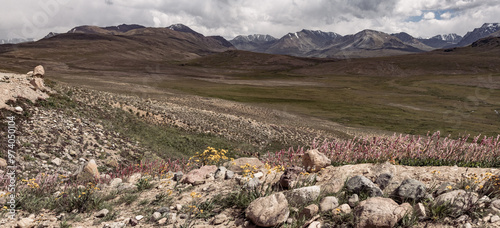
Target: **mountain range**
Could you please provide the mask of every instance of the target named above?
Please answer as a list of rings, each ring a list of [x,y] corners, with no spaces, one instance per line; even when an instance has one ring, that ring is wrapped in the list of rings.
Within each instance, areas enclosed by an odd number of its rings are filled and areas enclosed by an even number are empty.
[[[373,30],[364,30],[355,34],[342,36],[338,33],[304,29],[300,31],[287,34],[279,39],[266,35],[259,34],[244,36],[240,35],[229,41],[220,36],[205,36],[182,24],[176,24],[163,28],[150,28],[135,24],[129,25],[124,24],[116,26],[101,27],[84,25],[76,27],[65,33],[50,33],[44,38],[36,42],[21,43],[19,47],[30,48],[44,47],[49,52],[59,52],[65,48],[79,50],[86,53],[96,50],[125,51],[115,58],[118,58],[134,53],[139,59],[143,58],[148,59],[154,58],[176,60],[190,59],[209,54],[235,49],[262,53],[287,55],[302,57],[337,58],[355,58],[389,56],[425,52],[438,49],[468,46],[479,39],[490,36],[500,36],[500,25],[496,23],[485,23],[484,25],[469,32],[463,37],[456,34],[449,34],[437,35],[428,39],[416,38],[404,32],[391,34]],[[11,46],[0,47],[3,52],[10,50]],[[130,50],[143,50],[138,53]],[[101,42],[86,42],[90,40]]]
[[[404,32],[392,34],[371,30],[364,30],[352,35],[343,36],[339,34],[331,32],[315,31],[304,29],[298,32],[293,33],[289,33],[279,39],[277,39],[269,35],[260,35],[238,36],[230,41],[237,49],[258,52],[273,54],[281,54],[304,57],[332,57],[336,58],[351,57],[364,57],[385,56],[414,53],[429,51],[436,49],[459,47],[467,46],[480,39],[492,35],[500,31],[500,27],[499,23],[485,23],[481,27],[467,33],[463,37],[454,33],[437,35],[428,39],[420,38],[416,38]]]

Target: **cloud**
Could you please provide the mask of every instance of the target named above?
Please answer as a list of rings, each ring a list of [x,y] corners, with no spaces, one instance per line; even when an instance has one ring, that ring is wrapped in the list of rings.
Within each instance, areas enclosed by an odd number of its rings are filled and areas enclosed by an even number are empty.
[[[78,25],[91,25],[104,26],[133,23],[148,26],[164,27],[176,23],[182,23],[205,35],[221,35],[229,39],[239,34],[269,34],[279,38],[289,32],[294,32],[305,28],[336,32],[343,35],[352,34],[364,29],[373,29],[390,33],[403,31],[415,36],[429,37],[437,34],[454,32],[462,35],[485,22],[500,22],[500,0],[329,0],[192,0],[188,1],[168,0],[106,0],[102,1],[66,0],[25,0],[23,1],[6,1],[0,10],[0,38],[13,38],[5,36],[15,36],[41,38],[49,32],[65,32]]]
[[[431,12],[428,12],[423,14],[423,18],[427,20],[430,20],[435,18],[435,13]]]
[[[441,19],[450,19],[451,17],[451,13],[449,12],[444,12],[446,13],[442,13],[440,16]]]

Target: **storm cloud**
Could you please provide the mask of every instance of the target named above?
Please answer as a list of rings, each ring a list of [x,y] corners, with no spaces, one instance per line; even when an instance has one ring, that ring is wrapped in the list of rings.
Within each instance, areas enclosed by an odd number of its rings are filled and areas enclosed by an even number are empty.
[[[140,24],[145,26],[164,27],[178,23],[184,24],[205,35],[221,35],[228,39],[243,34],[269,34],[279,38],[289,32],[294,32],[305,28],[339,33],[343,35],[352,34],[364,29],[373,29],[389,33],[406,32],[417,37],[426,37],[446,33],[455,33],[462,35],[486,22],[500,22],[500,0],[331,0],[192,0],[188,1],[170,0],[100,0],[94,1],[72,0],[27,0],[23,1],[4,1],[0,10],[0,38],[41,38],[50,32],[65,32],[78,25],[89,25],[106,26],[124,24]]]

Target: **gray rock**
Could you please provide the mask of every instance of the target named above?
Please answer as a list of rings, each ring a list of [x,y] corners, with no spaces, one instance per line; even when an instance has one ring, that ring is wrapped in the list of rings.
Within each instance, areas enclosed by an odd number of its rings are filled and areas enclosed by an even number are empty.
[[[57,166],[60,166],[62,161],[60,158],[56,158],[52,160],[51,159],[51,163],[52,163]]]
[[[212,221],[212,224],[215,225],[219,225],[227,221],[228,219],[228,217],[224,214],[220,214],[216,215]]]
[[[354,207],[359,203],[359,196],[356,194],[354,194],[350,196],[348,200],[348,202],[349,206]]]
[[[468,215],[463,215],[461,216],[456,219],[455,218],[455,223],[462,224],[463,224],[471,219],[470,218]]]
[[[320,186],[311,186],[309,187],[305,187],[292,190],[284,193],[289,204],[294,207],[297,206],[303,205],[307,205],[318,198],[320,194],[321,189]]]
[[[395,190],[394,195],[400,199],[401,200],[411,200],[418,201],[426,197],[426,189],[425,185],[421,182],[417,180],[412,179],[408,179],[403,181],[399,187]]]
[[[156,212],[158,212],[162,214],[170,212],[170,209],[167,207],[162,207],[156,210]]]
[[[452,208],[460,210],[468,208],[475,204],[478,200],[478,196],[477,193],[471,192],[467,192],[463,190],[456,190],[454,191],[442,194],[435,198],[435,201],[437,205],[449,204]]]
[[[167,218],[160,218],[162,219],[158,220],[158,224],[161,225],[163,225],[167,223]]]
[[[427,217],[426,212],[426,210],[423,204],[422,203],[418,203],[413,206],[413,210],[416,216],[420,218],[423,218]]]
[[[23,218],[21,219],[19,220],[21,221],[18,221],[15,227],[23,228],[27,228],[35,226],[34,225],[34,219],[30,218]]]
[[[122,222],[115,222],[111,223],[107,223],[103,225],[103,228],[121,228],[126,227],[126,224]]]
[[[380,174],[375,181],[375,184],[377,184],[381,190],[384,190],[389,184],[393,177],[393,175],[389,173],[382,173],[384,174]]]
[[[179,172],[174,173],[173,180],[175,181],[179,181],[181,180],[183,176],[183,172],[181,171],[177,171]]]
[[[323,198],[321,202],[320,203],[320,210],[323,212],[330,211],[339,206],[339,203],[337,198],[333,196],[329,196],[324,198]]]
[[[121,178],[115,178],[111,180],[109,184],[111,188],[119,188],[117,187],[121,185],[119,184],[123,184],[121,183],[123,182]]]
[[[230,170],[227,170],[226,173],[225,179],[232,179],[234,176],[234,172]]]
[[[319,211],[319,207],[317,205],[313,204],[312,204],[308,206],[302,209],[302,210],[299,214],[299,218],[304,218],[309,219],[316,215]]]
[[[224,180],[226,176],[227,169],[223,166],[219,166],[216,172],[215,173],[214,178],[217,180]]]
[[[154,212],[151,217],[151,221],[155,222],[159,220],[162,216],[162,214],[158,212]]]
[[[38,157],[44,160],[47,160],[51,157],[49,155],[42,152],[43,153],[38,153]]]
[[[96,211],[95,217],[100,218],[105,217],[109,212],[109,210],[107,209],[103,209],[101,210],[97,212]]]
[[[497,200],[493,200],[490,204],[489,209],[495,212],[500,214],[500,199],[495,199]]]
[[[248,190],[254,190],[258,188],[261,184],[260,180],[256,177],[254,178],[253,178],[246,183],[244,184],[243,188],[247,189]]]
[[[354,208],[354,213],[356,220],[357,227],[394,227],[397,222],[407,213],[411,210],[411,206],[407,203],[399,205],[393,200],[389,198],[373,197],[359,203],[359,205]]]
[[[351,178],[347,181],[346,186],[347,190],[354,193],[359,194],[363,193],[367,194],[371,197],[382,196],[383,194],[382,190],[377,186],[370,180],[363,176],[359,175]]]
[[[177,218],[177,214],[175,213],[168,213],[166,216],[167,219],[169,224],[173,223],[175,222]]]
[[[500,221],[500,216],[496,215],[495,215],[491,217],[490,220],[491,223],[495,223]]]
[[[317,172],[331,164],[331,160],[324,154],[315,149],[306,151],[303,157],[302,164],[308,172]]]

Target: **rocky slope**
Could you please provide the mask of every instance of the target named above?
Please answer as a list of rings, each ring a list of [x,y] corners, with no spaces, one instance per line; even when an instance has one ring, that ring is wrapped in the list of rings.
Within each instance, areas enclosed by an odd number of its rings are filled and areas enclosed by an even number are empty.
[[[163,161],[135,166],[142,154],[155,153],[140,143],[108,128],[108,124],[102,122],[97,115],[115,115],[112,110],[123,109],[150,123],[163,124],[195,132],[221,130],[212,134],[239,139],[246,139],[259,145],[270,139],[283,140],[310,140],[314,132],[307,129],[272,125],[251,120],[252,113],[264,110],[247,109],[247,113],[238,116],[212,111],[209,99],[200,107],[179,105],[186,101],[168,102],[100,92],[57,84],[52,86],[57,92],[53,97],[61,96],[59,101],[38,99],[35,104],[21,98],[7,103],[23,108],[23,112],[2,109],[1,117],[15,115],[19,131],[17,144],[18,190],[19,210],[14,221],[3,216],[0,222],[1,227],[154,227],[158,226],[177,227],[320,227],[457,227],[500,227],[499,170],[494,168],[433,167],[408,167],[388,162],[380,164],[363,164],[334,167],[326,156],[315,150],[309,150],[300,157],[301,167],[283,167],[262,163],[268,158],[226,158],[222,150],[210,149],[194,156],[189,165],[183,160],[177,160],[167,166],[155,167]],[[7,180],[5,160],[0,159],[3,183]],[[8,206],[6,190],[0,196],[0,203]],[[30,87],[30,85],[0,82],[0,85]],[[95,182],[91,188],[80,180]],[[26,80],[23,74],[11,78]],[[6,140],[6,132],[2,130],[1,139]],[[0,214],[8,216],[7,210],[3,209]],[[277,111],[278,119],[286,117]],[[98,179],[85,179],[85,174]]]

